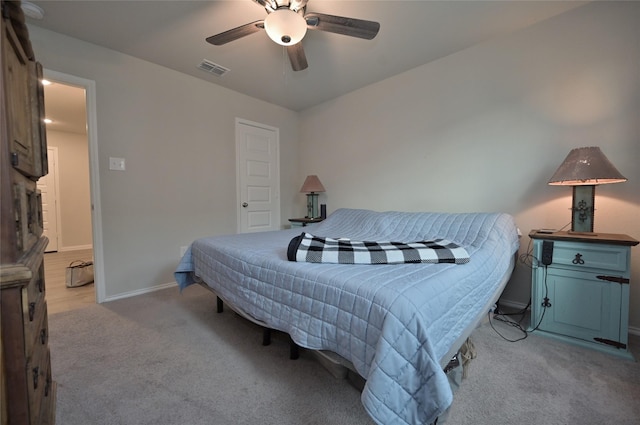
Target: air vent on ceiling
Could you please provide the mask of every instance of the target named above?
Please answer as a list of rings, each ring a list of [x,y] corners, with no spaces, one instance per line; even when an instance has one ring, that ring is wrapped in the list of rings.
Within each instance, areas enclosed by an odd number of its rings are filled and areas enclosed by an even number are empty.
[[[213,74],[217,76],[222,76],[231,70],[222,66],[214,63],[205,59],[198,65],[198,68],[209,73]]]

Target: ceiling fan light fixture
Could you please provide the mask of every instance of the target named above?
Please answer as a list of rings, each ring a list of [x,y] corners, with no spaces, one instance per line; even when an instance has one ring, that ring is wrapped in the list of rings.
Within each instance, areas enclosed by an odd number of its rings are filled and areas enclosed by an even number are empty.
[[[307,30],[307,23],[303,16],[287,8],[280,8],[269,14],[264,21],[264,27],[269,37],[275,42],[284,46],[290,46],[299,43],[305,35]]]

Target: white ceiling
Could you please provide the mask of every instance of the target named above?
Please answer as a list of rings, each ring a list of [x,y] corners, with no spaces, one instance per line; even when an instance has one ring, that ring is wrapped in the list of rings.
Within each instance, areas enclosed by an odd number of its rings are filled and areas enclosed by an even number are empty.
[[[27,19],[28,23],[102,46],[167,67],[277,105],[299,111],[493,38],[503,36],[586,3],[582,1],[402,1],[342,1],[308,0],[307,11],[378,21],[381,27],[376,39],[365,40],[319,31],[308,31],[303,43],[309,66],[305,71],[292,71],[284,49],[270,40],[264,30],[222,46],[214,46],[204,41],[206,37],[266,17],[266,10],[252,0],[198,1],[183,0],[143,1],[92,1],[31,1],[42,8],[45,14],[42,20]],[[197,68],[203,58],[227,68],[231,71],[220,78]]]

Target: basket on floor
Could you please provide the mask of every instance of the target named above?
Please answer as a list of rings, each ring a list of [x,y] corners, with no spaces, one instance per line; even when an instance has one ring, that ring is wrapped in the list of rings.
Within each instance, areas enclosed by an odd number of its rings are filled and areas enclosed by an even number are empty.
[[[93,282],[94,280],[94,266],[92,261],[75,260],[66,267],[66,272],[65,281],[66,287],[70,288],[83,286]]]

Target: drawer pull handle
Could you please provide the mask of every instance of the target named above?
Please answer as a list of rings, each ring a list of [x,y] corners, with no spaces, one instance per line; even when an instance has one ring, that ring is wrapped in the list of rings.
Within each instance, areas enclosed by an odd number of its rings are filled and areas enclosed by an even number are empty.
[[[42,293],[44,290],[44,281],[41,279],[39,279],[38,282],[38,288],[40,293]]]
[[[621,284],[628,284],[630,283],[629,279],[621,277],[615,276],[597,275],[599,276],[596,276],[598,279]]]
[[[585,262],[582,258],[582,254],[578,253],[576,253],[575,257],[572,261],[573,264],[584,264]]]
[[[47,337],[47,334],[46,329],[42,329],[40,332],[40,336],[41,344],[44,345],[45,345]]]
[[[32,369],[33,379],[33,388],[34,390],[37,389],[38,385],[39,369],[39,367],[36,367]]]
[[[609,339],[601,338],[596,338],[593,338],[595,341],[612,346],[619,349],[626,349],[627,345],[618,341],[614,341]]]
[[[33,321],[35,313],[36,302],[30,302],[29,305],[29,310],[28,312],[30,321]]]
[[[50,377],[47,377],[46,383],[45,386],[44,395],[46,398],[49,394],[50,389],[51,385],[51,381]]]

